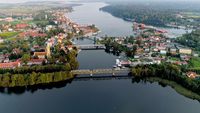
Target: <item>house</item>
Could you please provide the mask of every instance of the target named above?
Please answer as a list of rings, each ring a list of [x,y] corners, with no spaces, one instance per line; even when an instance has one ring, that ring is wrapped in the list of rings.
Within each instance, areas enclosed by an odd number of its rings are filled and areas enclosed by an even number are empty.
[[[40,59],[45,59],[45,58],[47,54],[47,52],[34,52],[34,56],[39,58]]]
[[[179,51],[180,54],[186,54],[191,55],[192,53],[192,49],[186,48],[180,48]]]
[[[161,59],[159,58],[155,58],[153,61],[153,63],[157,64],[161,64]]]
[[[72,50],[74,46],[73,45],[69,45],[68,44],[67,49],[71,51]]]
[[[46,62],[46,59],[30,59],[32,60],[28,61],[27,65],[31,66],[32,65],[42,65],[43,62]]]
[[[191,57],[187,55],[180,55],[181,60],[188,61],[189,61]]]
[[[39,37],[44,37],[48,35],[44,33],[40,33],[37,31],[26,31],[28,32],[23,32],[18,35],[21,37],[34,37],[32,38]]]
[[[175,48],[170,48],[170,54],[175,55],[177,54],[177,49]]]
[[[4,41],[5,40],[0,37],[0,43],[3,43]]]
[[[139,59],[140,57],[140,55],[134,55],[135,60],[136,59]]]
[[[197,73],[193,72],[188,72],[186,73],[187,77],[188,77],[192,79],[196,79],[194,78],[198,77]]]
[[[160,50],[160,54],[165,55],[167,54],[167,51],[165,50]]]
[[[6,56],[3,62],[6,63],[10,62],[9,58],[7,57]]]
[[[197,53],[193,53],[194,58],[195,57],[199,57],[199,54]]]
[[[3,62],[5,58],[4,55],[0,55],[0,62]]]
[[[9,22],[11,22],[15,20],[11,17],[8,17],[4,19],[4,21]]]
[[[21,63],[18,61],[14,62],[4,63],[0,63],[0,68],[3,69],[13,69],[21,66]]]
[[[20,54],[21,52],[22,51],[18,48],[14,48],[12,51],[13,54]]]
[[[16,24],[16,29],[24,29],[28,27],[30,25],[23,23],[19,23],[21,24]]]
[[[45,31],[49,31],[53,29],[55,27],[52,25],[47,25],[45,29],[47,30]]]

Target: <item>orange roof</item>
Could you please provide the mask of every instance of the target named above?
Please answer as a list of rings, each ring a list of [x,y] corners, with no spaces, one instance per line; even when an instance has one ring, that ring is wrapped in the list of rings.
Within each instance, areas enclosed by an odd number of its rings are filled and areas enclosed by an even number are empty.
[[[28,62],[41,62],[45,61],[45,59],[32,59]]]
[[[194,72],[188,72],[187,75],[189,78],[196,78],[197,76],[198,75]]]
[[[39,55],[46,55],[48,53],[44,52],[34,52],[34,55],[38,56]]]
[[[16,62],[2,63],[0,63],[0,68],[6,69],[7,68],[14,68],[19,67],[20,63],[21,62],[17,61]]]
[[[39,33],[34,31],[30,31],[28,32],[23,32],[19,34],[19,36],[24,37],[25,36],[38,37],[44,37],[48,35],[44,33]]]

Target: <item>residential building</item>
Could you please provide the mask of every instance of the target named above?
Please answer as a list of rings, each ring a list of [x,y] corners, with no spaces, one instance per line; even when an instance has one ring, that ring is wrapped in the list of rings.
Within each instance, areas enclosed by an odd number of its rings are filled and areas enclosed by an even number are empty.
[[[34,52],[34,56],[39,58],[40,59],[45,59],[46,55],[47,57],[47,52]]]
[[[0,63],[0,68],[3,69],[13,69],[21,66],[21,63],[18,61],[14,62],[4,63]]]
[[[186,54],[191,55],[192,53],[192,49],[186,48],[180,48],[179,51],[180,54]]]
[[[30,59],[32,60],[28,61],[27,65],[31,66],[32,65],[42,65],[44,61],[45,63],[46,61],[46,59]]]

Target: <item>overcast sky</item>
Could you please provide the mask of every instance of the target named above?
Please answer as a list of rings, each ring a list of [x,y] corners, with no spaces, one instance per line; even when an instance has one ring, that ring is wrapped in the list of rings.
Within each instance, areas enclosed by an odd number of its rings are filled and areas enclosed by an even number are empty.
[[[0,0],[0,3],[17,3],[31,1],[69,1],[67,0]]]
[[[30,1],[42,1],[40,0],[0,0],[0,3],[16,3]],[[187,2],[192,1],[200,1],[200,0],[142,0],[145,1],[189,1]],[[44,1],[85,1],[83,0],[41,0]],[[135,1],[133,0],[101,0],[104,1]],[[94,0],[89,0],[92,1]]]

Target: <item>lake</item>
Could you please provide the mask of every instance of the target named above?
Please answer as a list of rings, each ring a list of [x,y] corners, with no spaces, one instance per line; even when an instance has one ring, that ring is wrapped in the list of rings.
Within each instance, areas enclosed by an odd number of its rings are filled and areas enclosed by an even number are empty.
[[[167,87],[163,87],[157,83],[142,82],[136,83],[132,79],[128,78],[110,78],[108,79],[91,79],[75,80],[68,82],[64,82],[56,84],[49,86],[40,86],[31,88],[27,90],[22,89],[10,90],[6,90],[0,89],[0,109],[2,113],[200,113],[200,104],[197,100],[193,100],[185,97],[177,93],[175,90],[168,86]],[[99,8],[108,5],[104,3],[84,3],[83,5],[74,7],[74,12],[67,14],[73,20],[79,23],[86,24],[95,24],[103,31],[98,35],[123,36],[127,36],[132,34],[131,23],[125,21],[121,19],[115,17],[105,12],[99,11]],[[103,50],[93,50],[89,51],[81,51],[78,57],[80,64],[80,69],[110,68],[115,64],[115,59],[119,57],[110,54],[106,54]],[[76,43],[87,44],[92,42],[86,39],[87,40],[75,40]]]

